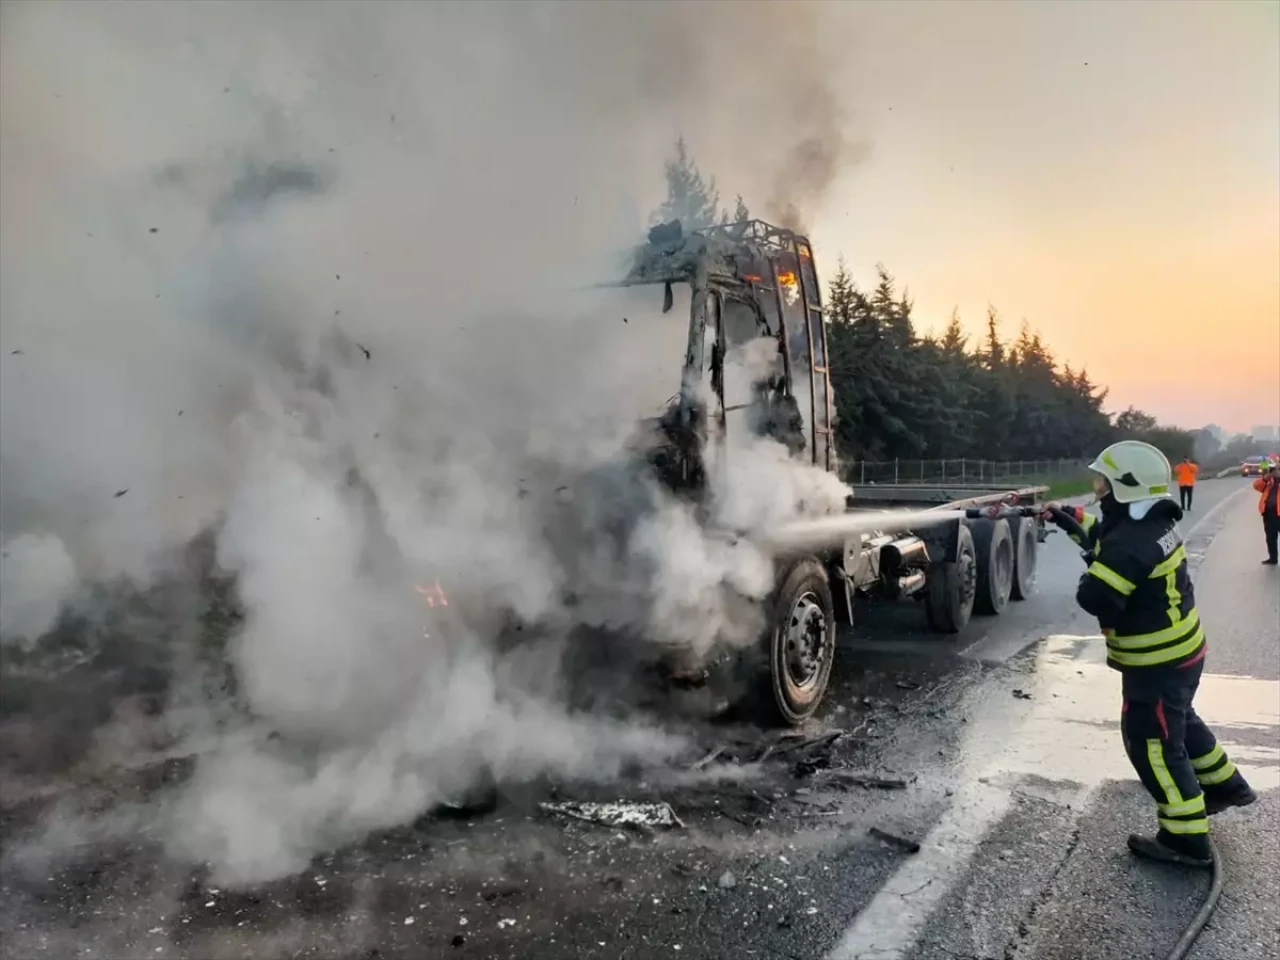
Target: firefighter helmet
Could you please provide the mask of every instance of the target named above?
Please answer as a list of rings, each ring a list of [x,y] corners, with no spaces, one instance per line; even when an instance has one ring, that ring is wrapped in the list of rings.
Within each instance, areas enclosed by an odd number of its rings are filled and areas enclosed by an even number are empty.
[[[1140,441],[1126,440],[1107,446],[1088,468],[1105,477],[1117,502],[1124,504],[1155,498],[1170,497],[1172,473],[1168,459],[1157,447]]]

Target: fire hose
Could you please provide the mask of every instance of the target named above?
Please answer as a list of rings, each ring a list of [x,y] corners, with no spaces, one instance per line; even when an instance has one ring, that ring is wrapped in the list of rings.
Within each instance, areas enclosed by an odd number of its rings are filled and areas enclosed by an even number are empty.
[[[1187,956],[1217,907],[1224,885],[1223,867],[1219,853],[1213,848],[1210,887],[1200,909],[1184,931],[1166,960],[1184,960]],[[1036,516],[1047,512],[1055,524],[1077,543],[1083,544],[1087,542],[1087,535],[1083,526],[1074,515],[1056,507],[1046,510],[1042,507],[1027,506],[994,505],[990,507],[966,509],[966,516],[972,519],[983,518],[993,519]],[[1081,553],[1086,562],[1092,562],[1092,553],[1086,550]]]

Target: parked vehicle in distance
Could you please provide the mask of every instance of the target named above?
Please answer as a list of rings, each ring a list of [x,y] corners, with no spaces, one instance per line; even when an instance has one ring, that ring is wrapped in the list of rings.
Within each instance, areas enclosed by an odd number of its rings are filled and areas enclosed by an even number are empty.
[[[1260,455],[1255,455],[1245,458],[1241,465],[1240,469],[1242,477],[1255,477],[1260,476],[1264,473],[1263,466],[1265,458]]]

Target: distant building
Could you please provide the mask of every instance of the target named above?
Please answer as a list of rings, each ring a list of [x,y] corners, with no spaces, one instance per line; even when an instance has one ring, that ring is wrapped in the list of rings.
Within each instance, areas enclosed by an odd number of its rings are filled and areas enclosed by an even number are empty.
[[[1280,441],[1280,426],[1276,425],[1254,425],[1250,431],[1250,435],[1256,440],[1267,442],[1273,442]]]

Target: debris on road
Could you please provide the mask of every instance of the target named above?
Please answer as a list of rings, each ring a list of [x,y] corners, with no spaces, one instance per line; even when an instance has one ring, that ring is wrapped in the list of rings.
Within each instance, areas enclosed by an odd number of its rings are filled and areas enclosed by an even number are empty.
[[[919,852],[921,848],[919,843],[873,826],[869,828],[868,833],[875,838],[913,854]]]
[[[830,778],[840,784],[863,787],[872,789],[895,790],[905,789],[914,778],[909,779],[882,777],[867,773],[852,771],[828,771],[824,776]]]
[[[1028,700],[1032,699],[1032,695],[1016,687],[1012,692],[1013,696],[1018,699]]]
[[[559,814],[588,822],[615,827],[681,827],[685,826],[668,803],[618,801],[609,803],[564,801],[539,803],[539,808],[547,812]]]
[[[831,748],[838,739],[845,735],[845,730],[834,730],[819,735],[807,737],[786,737],[779,741],[768,745],[760,756],[761,761],[769,757],[773,757],[800,752],[810,754],[817,750]]]
[[[798,778],[812,775],[815,771],[829,767],[834,746],[838,740],[846,735],[845,730],[834,730],[820,735],[808,737],[788,737],[767,745],[755,762],[760,763],[770,759],[777,760],[783,758],[794,759],[794,773]]]
[[[464,792],[461,795],[440,801],[434,812],[437,817],[468,818],[478,815],[492,813],[498,806],[498,790],[491,784],[485,784]]]
[[[729,871],[725,871],[720,877],[718,881],[719,888],[723,890],[733,890],[737,885],[736,878],[733,873]]]
[[[696,770],[703,770],[713,762],[725,753],[725,748],[721,746],[711,751],[701,759],[692,764],[691,769]]]

